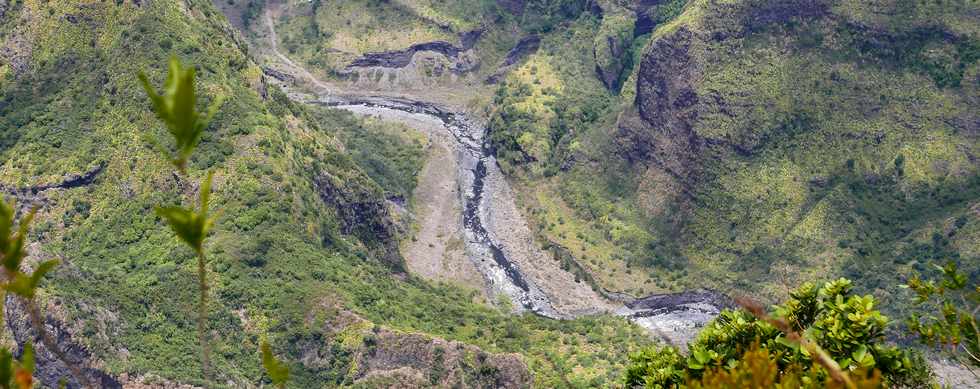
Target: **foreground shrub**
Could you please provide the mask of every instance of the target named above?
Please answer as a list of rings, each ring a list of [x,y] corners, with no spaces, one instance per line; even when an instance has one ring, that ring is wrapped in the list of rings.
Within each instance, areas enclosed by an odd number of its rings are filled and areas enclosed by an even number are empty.
[[[744,303],[745,309],[724,311],[702,331],[696,340],[689,345],[689,355],[685,357],[673,348],[646,350],[633,356],[626,378],[627,387],[665,388],[670,387],[728,387],[721,384],[732,384],[736,387],[805,387],[878,385],[879,381],[887,385],[913,386],[926,385],[931,379],[923,359],[914,353],[883,344],[883,336],[889,319],[875,309],[876,301],[872,296],[851,295],[851,281],[841,279],[818,286],[807,282],[792,293],[787,303],[773,307],[771,317],[763,310]]]

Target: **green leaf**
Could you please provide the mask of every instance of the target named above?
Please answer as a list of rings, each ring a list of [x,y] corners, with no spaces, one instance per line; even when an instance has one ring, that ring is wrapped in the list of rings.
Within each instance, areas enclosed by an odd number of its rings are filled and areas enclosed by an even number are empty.
[[[0,254],[2,254],[2,264],[8,272],[17,272],[23,259],[26,255],[25,244],[26,237],[29,231],[30,225],[36,213],[36,209],[32,209],[28,214],[21,218],[18,226],[18,230],[16,234],[11,234],[15,220],[14,219],[16,212],[12,204],[3,203],[0,207],[0,243]]]
[[[10,351],[4,348],[0,350],[0,387],[7,388],[12,387],[13,373],[13,357]]]
[[[0,254],[5,256],[9,249],[12,229],[14,223],[15,211],[13,207],[13,203],[8,203],[4,201],[0,201]]]
[[[261,345],[262,359],[263,364],[270,378],[275,385],[282,387],[284,387],[289,377],[289,367],[277,360],[273,354],[270,346],[267,342],[263,341]]]
[[[710,359],[710,355],[707,350],[702,350],[698,349],[700,350],[695,350],[691,353],[699,363],[703,364],[707,363]]]
[[[21,359],[20,364],[21,368],[25,370],[29,373],[33,374],[35,366],[35,362],[33,346],[29,341],[24,344],[24,350]]]
[[[34,291],[31,287],[31,278],[26,276],[21,273],[16,273],[8,283],[3,286],[8,291],[26,298],[30,298],[34,296]]]
[[[859,362],[859,363],[863,362],[868,355],[867,351],[868,351],[866,346],[865,345],[861,345],[854,351],[853,351],[851,355],[853,360]]]
[[[152,102],[154,110],[158,118],[165,123],[175,142],[177,154],[172,159],[172,163],[182,172],[186,170],[186,162],[196,147],[209,123],[220,107],[223,101],[223,97],[218,97],[209,109],[206,116],[196,110],[197,97],[195,91],[195,68],[184,68],[176,57],[172,57],[169,64],[168,76],[164,84],[164,92],[158,95],[145,74],[140,73],[139,78],[143,87]]]
[[[206,179],[202,183],[200,190],[200,202],[201,212],[206,215],[208,211],[209,207],[209,202],[211,193],[211,189],[213,178],[213,172],[208,172]]]
[[[776,342],[787,347],[792,349],[795,351],[799,351],[800,349],[800,344],[782,336],[780,336],[776,338]]]
[[[158,207],[155,212],[165,220],[180,240],[184,242],[197,252],[203,251],[203,243],[214,222],[213,217],[209,216],[208,211],[213,174],[209,172],[208,175],[201,185],[200,194],[200,211],[196,212],[194,210],[181,207]]]

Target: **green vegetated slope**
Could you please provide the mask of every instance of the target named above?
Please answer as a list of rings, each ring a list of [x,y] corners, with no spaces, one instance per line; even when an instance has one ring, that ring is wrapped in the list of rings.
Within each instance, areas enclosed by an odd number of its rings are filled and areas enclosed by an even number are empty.
[[[487,106],[492,142],[501,164],[520,190],[520,204],[546,246],[559,247],[568,269],[599,288],[640,294],[704,286],[777,298],[803,280],[839,276],[869,280],[858,287],[884,297],[911,271],[931,271],[930,262],[952,259],[977,268],[977,161],[977,7],[967,2],[874,1],[870,2],[667,1],[652,6],[644,2],[610,0],[587,3],[544,1],[346,2],[338,8],[304,2],[288,3],[286,16],[276,21],[282,45],[316,72],[335,69],[315,58],[333,58],[346,40],[333,39],[358,30],[359,47],[350,46],[350,54],[400,49],[429,40],[454,40],[477,20],[485,31],[475,50],[487,75],[520,37],[539,33],[542,47],[503,76]],[[300,39],[312,28],[330,32],[318,38]]]
[[[692,1],[651,10],[661,16],[651,36],[637,37],[623,55],[636,57],[619,94],[605,91],[593,75],[595,59],[575,34],[610,30],[605,21],[585,13],[545,40],[541,51],[500,85],[492,109],[492,138],[502,165],[524,188],[527,211],[546,238],[567,248],[603,287],[635,293],[703,286],[775,298],[803,280],[843,276],[859,280],[857,288],[880,296],[892,310],[906,297],[895,288],[910,272],[931,272],[933,263],[955,260],[977,277],[980,192],[978,173],[978,84],[980,80],[980,8],[968,1],[921,2],[917,1]]]
[[[599,386],[619,380],[629,350],[649,343],[644,333],[620,319],[596,318],[557,322],[530,316],[508,316],[498,308],[475,303],[477,292],[425,282],[399,272],[398,231],[385,210],[385,197],[409,195],[424,154],[420,144],[397,128],[355,118],[350,114],[295,105],[278,89],[265,83],[261,72],[218,11],[207,1],[25,1],[0,4],[0,42],[5,53],[0,65],[0,179],[7,190],[61,182],[66,177],[102,168],[91,184],[43,192],[37,199],[42,205],[31,239],[37,257],[59,257],[64,263],[43,285],[43,301],[70,328],[71,340],[87,348],[108,374],[155,375],[173,381],[195,384],[201,379],[193,320],[196,288],[192,253],[183,248],[153,212],[154,206],[193,198],[206,171],[215,171],[213,207],[222,210],[207,248],[212,282],[209,331],[214,349],[214,365],[221,382],[260,383],[263,377],[257,349],[260,339],[268,339],[293,370],[290,387],[351,385],[359,372],[355,353],[374,347],[370,336],[337,337],[325,323],[339,310],[359,316],[373,326],[467,342],[490,352],[519,352],[534,375],[535,386]],[[167,147],[165,129],[155,119],[135,76],[143,69],[155,85],[161,85],[167,58],[172,54],[197,67],[200,92],[207,100],[224,95],[225,102],[188,167],[191,180],[178,179],[155,144]]]

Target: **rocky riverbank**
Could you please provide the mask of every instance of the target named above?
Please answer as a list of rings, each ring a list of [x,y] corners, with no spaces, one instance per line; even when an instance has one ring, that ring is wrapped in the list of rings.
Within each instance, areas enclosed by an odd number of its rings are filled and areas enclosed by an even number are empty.
[[[516,207],[513,194],[489,149],[482,146],[486,129],[480,121],[438,104],[379,96],[340,97],[337,93],[317,96],[291,92],[290,97],[302,102],[351,111],[356,114],[400,122],[423,130],[431,139],[441,135],[433,130],[440,128],[452,139],[451,149],[455,156],[456,184],[450,190],[458,195],[462,211],[450,229],[464,236],[465,256],[455,256],[456,260],[465,260],[470,263],[446,263],[446,252],[426,252],[426,257],[414,256],[410,251],[405,253],[409,269],[431,265],[433,254],[443,259],[442,265],[449,269],[476,269],[482,278],[485,292],[495,298],[505,297],[511,301],[514,312],[529,312],[555,319],[568,319],[583,315],[608,313],[626,317],[662,339],[674,344],[683,345],[694,338],[699,330],[723,309],[734,306],[731,300],[717,292],[705,290],[633,298],[628,296],[612,299],[595,292],[587,283],[578,281],[545,251],[535,245],[532,233]],[[430,278],[439,279],[441,274]]]

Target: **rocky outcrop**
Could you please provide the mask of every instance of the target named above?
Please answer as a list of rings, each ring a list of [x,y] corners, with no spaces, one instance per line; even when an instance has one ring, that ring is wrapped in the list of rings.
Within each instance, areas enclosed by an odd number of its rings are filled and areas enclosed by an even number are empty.
[[[540,46],[540,36],[536,35],[530,35],[519,40],[517,44],[508,52],[503,62],[498,66],[498,70],[485,81],[489,84],[494,84],[500,81],[506,73],[516,65],[531,55],[537,52]]]
[[[293,84],[296,82],[296,77],[290,74],[271,68],[272,67],[263,66],[262,68],[263,74],[273,78],[274,79],[284,83]]]
[[[47,387],[58,387],[59,380],[66,379],[68,383],[67,387],[72,389],[83,387],[71,375],[67,366],[56,356],[54,352],[45,347],[39,334],[35,332],[30,320],[26,305],[20,300],[9,294],[6,299],[4,316],[6,324],[18,346],[17,354],[21,353],[25,344],[30,343],[34,346],[36,369],[34,375],[37,380]],[[96,368],[91,366],[92,355],[86,347],[78,343],[68,325],[61,319],[50,313],[55,310],[48,308],[42,314],[45,331],[52,335],[58,347],[64,354],[66,360],[81,370],[89,382],[101,388],[122,388],[120,382],[113,377]]]
[[[485,352],[474,346],[452,341],[448,341],[419,334],[407,334],[379,328],[370,342],[374,343],[373,348],[365,350],[360,356],[358,366],[362,367],[358,374],[358,380],[370,382],[382,377],[397,375],[410,378],[415,383],[400,387],[435,387],[446,388],[464,386],[474,388],[523,388],[530,387],[531,377],[527,367],[517,354],[493,354]]]
[[[412,65],[425,67],[426,75],[439,77],[447,70],[459,76],[479,68],[479,60],[471,50],[482,36],[483,30],[477,29],[459,34],[460,46],[444,41],[434,41],[415,44],[403,50],[399,50],[367,53],[353,60],[347,67],[344,74],[348,75],[356,73],[361,74],[360,69],[402,69]]]
[[[12,195],[19,196],[35,195],[44,191],[54,189],[69,189],[90,185],[103,170],[106,165],[100,164],[85,172],[66,175],[63,179],[57,182],[53,183],[40,184],[24,187],[5,186],[0,183],[0,191],[5,192]]]
[[[354,235],[370,248],[375,250],[387,265],[401,272],[404,268],[397,245],[397,228],[389,216],[389,210],[382,195],[360,185],[350,183],[328,172],[321,172],[314,180],[314,187],[323,202],[335,209],[341,223],[340,227],[343,234]]]
[[[481,61],[472,48],[482,32],[475,31],[459,35],[463,46],[457,46],[445,41],[437,41],[415,44],[403,50],[367,53],[353,61],[338,74],[350,81],[357,87],[386,90],[404,88],[414,89],[440,82],[456,82],[479,69]]]
[[[460,44],[463,50],[469,50],[473,48],[478,42],[485,30],[479,29],[474,29],[476,30],[467,31],[459,34]]]
[[[608,4],[599,9],[602,16],[602,24],[593,42],[593,53],[596,64],[596,73],[608,90],[617,91],[621,88],[622,75],[630,60],[628,51],[633,41],[633,28],[635,17],[631,11],[613,4]]]
[[[24,209],[45,204],[47,200],[45,192],[50,190],[69,189],[87,186],[93,183],[106,166],[103,164],[99,164],[86,172],[66,175],[60,181],[51,183],[46,183],[20,187],[0,183],[0,195],[9,195],[16,199],[19,206]]]
[[[312,369],[343,366],[348,367],[348,378],[357,386],[387,388],[527,388],[531,386],[533,378],[521,355],[488,353],[475,346],[414,333],[406,333],[375,325],[345,309],[334,306],[328,306],[330,320],[322,329],[325,336],[309,342],[302,346],[301,363]]]
[[[519,40],[517,44],[508,52],[502,65],[505,66],[510,66],[519,62],[538,51],[540,44],[540,36],[536,35],[530,35]]]
[[[432,41],[413,45],[408,48],[403,50],[371,53],[367,53],[353,61],[348,67],[373,67],[402,68],[409,65],[416,53],[424,51],[429,51],[441,54],[449,58],[456,58],[465,50],[446,41]],[[462,68],[453,71],[461,72],[468,69]]]

